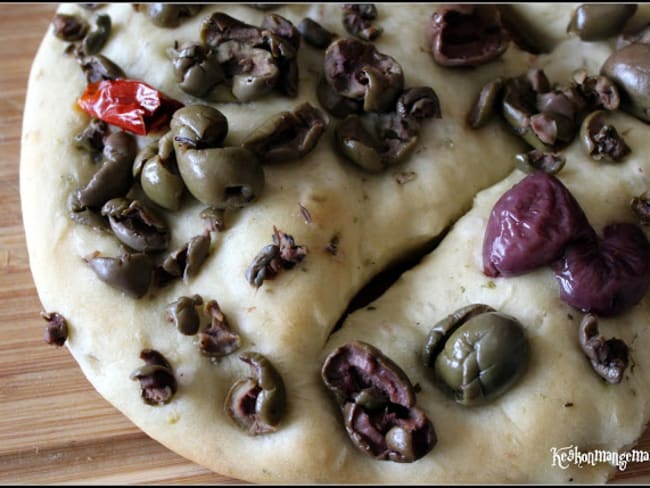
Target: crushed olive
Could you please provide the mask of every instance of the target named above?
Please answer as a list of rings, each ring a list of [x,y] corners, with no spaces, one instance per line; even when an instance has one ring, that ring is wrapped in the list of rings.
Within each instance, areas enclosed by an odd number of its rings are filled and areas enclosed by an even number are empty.
[[[84,53],[88,55],[97,54],[102,49],[111,33],[112,25],[110,16],[106,14],[99,14],[95,20],[95,28],[90,31],[83,39],[81,48]]]
[[[274,278],[282,269],[291,269],[305,258],[308,252],[308,247],[301,245],[296,245],[293,237],[281,231],[274,226],[273,243],[262,248],[246,271],[245,275],[248,282],[254,287],[259,288],[265,280]]]
[[[627,156],[630,152],[630,148],[619,134],[615,127],[605,122],[604,111],[594,111],[585,118],[581,126],[580,133],[580,140],[585,153],[595,160],[600,160],[604,159],[610,161],[619,162]]]
[[[348,33],[366,41],[370,41],[374,40],[382,34],[383,28],[374,25],[373,21],[377,18],[378,14],[377,8],[373,3],[368,4],[344,4],[342,7],[342,23]]]
[[[41,312],[41,317],[47,322],[44,331],[44,340],[47,344],[59,346],[63,346],[68,336],[68,332],[67,321],[62,315],[56,312],[44,313],[46,312]]]
[[[616,45],[616,49],[619,50],[631,44],[635,43],[639,43],[646,44],[650,43],[650,23],[647,23],[639,28],[622,33],[617,39]]]
[[[573,307],[584,312],[589,312],[603,316],[608,316],[620,313],[637,304],[645,295],[650,283],[650,243],[641,229],[635,225],[630,223],[608,224],[603,230],[603,237],[593,236],[575,241],[568,245],[559,260],[551,265],[560,286],[560,298]]]
[[[182,296],[167,306],[164,315],[166,320],[173,323],[179,332],[185,335],[193,335],[198,332],[200,325],[200,316],[195,308],[203,304],[203,300],[198,294],[192,297]]]
[[[199,217],[204,221],[205,227],[208,232],[216,232],[225,230],[225,211],[226,210],[212,207],[207,207],[200,212]]]
[[[584,98],[589,109],[594,110],[598,108],[602,108],[606,110],[615,110],[619,108],[620,102],[620,95],[617,86],[608,77],[600,75],[596,76],[589,76],[588,72],[582,68],[573,73],[573,79],[579,92]]]
[[[140,381],[141,392],[141,396],[145,403],[153,406],[162,405],[170,402],[177,390],[177,383],[171,366],[167,360],[162,354],[155,350],[149,349],[145,349],[141,351],[140,357],[146,364],[131,373],[130,379]]]
[[[137,145],[134,137],[122,131],[118,131],[105,138],[103,150],[103,161],[100,167],[94,174],[86,186],[75,192],[74,197],[78,204],[79,209],[88,208],[100,208],[108,199],[124,196],[129,190],[133,181],[131,168],[137,151]]]
[[[631,203],[631,207],[633,211],[639,218],[642,224],[646,225],[650,225],[650,189],[639,196],[632,199]]]
[[[252,151],[262,163],[267,163],[287,161],[298,159],[304,156],[314,148],[327,126],[327,122],[322,112],[305,102],[292,112],[287,111],[276,114],[255,129],[242,143],[243,147]]]
[[[125,252],[118,257],[102,257],[96,252],[84,258],[84,260],[91,268],[100,280],[134,298],[140,298],[146,294],[152,281],[153,275],[153,264],[150,258],[146,254],[140,253],[129,254]]]
[[[615,384],[621,382],[623,378],[623,374],[628,365],[629,348],[625,342],[616,338],[606,339],[599,333],[598,326],[598,320],[596,316],[592,314],[588,314],[583,317],[580,325],[578,334],[580,346],[589,360],[595,372],[609,383]]]
[[[223,357],[239,349],[241,341],[240,336],[233,332],[220,307],[216,300],[211,300],[205,304],[205,310],[209,314],[211,321],[209,327],[199,333],[199,348],[202,353],[213,358]]]
[[[211,48],[195,43],[185,43],[180,46],[170,49],[169,54],[171,58],[174,70],[176,80],[183,91],[191,95],[198,97],[207,97],[213,89],[225,80],[225,76],[216,52]]]
[[[306,17],[298,24],[297,28],[305,42],[314,47],[320,49],[325,49],[332,41],[335,35],[324,28],[317,22],[310,18]]]
[[[398,98],[394,112],[378,114],[349,115],[336,126],[335,133],[335,141],[337,150],[348,159],[367,171],[379,172],[390,166],[403,162],[417,145],[420,122],[427,118],[440,118],[441,114],[437,96],[431,87],[416,87],[405,90]]]
[[[148,4],[133,4],[133,8],[139,12],[144,12],[151,20],[153,24],[159,27],[170,28],[178,27],[184,19],[193,17],[200,11],[203,6],[199,4],[180,4],[158,3],[150,3]]]
[[[107,123],[98,119],[93,118],[82,132],[81,132],[74,137],[75,145],[81,149],[89,152],[95,161],[100,159],[103,151],[105,138],[108,137],[109,132]]]
[[[476,304],[462,308],[434,325],[428,337],[424,351],[425,365],[434,367],[436,381],[442,388],[450,393],[458,403],[466,406],[479,405],[492,401],[512,387],[525,371],[530,357],[530,347],[522,326],[516,318],[496,311],[487,305]]]
[[[265,15],[261,24],[261,28],[279,36],[288,41],[290,45],[294,47],[295,50],[299,49],[301,37],[299,30],[286,18],[277,14],[270,13]]]
[[[414,462],[430,452],[438,440],[433,425],[424,412],[416,406],[415,392],[409,378],[400,367],[378,349],[367,343],[360,341],[353,341],[336,349],[329,354],[322,365],[321,374],[325,386],[332,392],[343,416],[344,425],[353,444],[361,451],[379,460],[390,460],[396,462]]]
[[[372,43],[352,38],[345,38],[332,42],[325,52],[324,69],[326,80],[337,93],[344,97],[363,102],[363,109],[367,112],[380,112],[391,109],[394,105],[397,98],[403,91],[404,79],[402,67],[395,59],[390,56],[380,53]]]
[[[170,234],[167,225],[149,208],[139,200],[130,200],[126,198],[115,198],[106,202],[102,207],[101,214],[107,217],[115,236],[124,244],[136,251],[145,252],[152,252],[166,250],[169,244]]]
[[[239,380],[231,387],[226,398],[225,407],[227,413],[237,426],[252,436],[268,434],[276,431],[286,411],[286,390],[281,376],[267,358],[259,353],[247,352],[240,355],[240,360],[250,365],[254,377]]]
[[[582,41],[592,41],[603,40],[621,33],[625,24],[629,18],[633,16],[637,9],[637,4],[581,4],[574,10],[567,28],[567,32],[576,34]]]
[[[114,80],[120,78],[125,78],[125,74],[121,68],[111,60],[102,54],[96,54],[94,55],[83,55],[77,56],[77,60],[86,78],[87,83],[93,83],[104,80]]]
[[[211,240],[209,234],[205,233],[194,237],[180,247],[169,254],[163,262],[161,267],[163,272],[170,278],[175,278],[182,277],[185,282],[197,274],[199,269],[206,259],[209,253]]]
[[[621,109],[646,122],[650,122],[650,44],[634,43],[614,52],[608,57],[601,69],[601,74],[607,77],[617,85],[621,93]]]
[[[551,175],[555,175],[565,166],[566,158],[560,154],[556,153],[545,152],[535,149],[533,150],[515,155],[515,159],[517,163],[518,168],[527,173],[531,173],[537,170],[539,170]]]
[[[508,48],[510,37],[502,25],[500,12],[496,5],[478,5],[460,4],[440,6],[432,15],[429,26],[433,58],[439,65],[452,67],[457,66],[476,66],[490,62],[501,56]]]
[[[80,16],[58,13],[54,17],[52,21],[54,35],[61,40],[68,42],[78,41],[84,38],[88,30],[88,24]]]

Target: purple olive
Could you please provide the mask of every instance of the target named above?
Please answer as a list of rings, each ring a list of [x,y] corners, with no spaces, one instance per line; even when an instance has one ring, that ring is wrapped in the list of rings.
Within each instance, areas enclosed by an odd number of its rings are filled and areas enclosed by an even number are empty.
[[[553,267],[561,288],[560,297],[570,305],[583,311],[605,316],[619,313],[639,302],[645,294],[650,284],[650,243],[637,225],[626,223],[608,225],[603,232],[603,239],[583,239],[568,246],[562,258]]]
[[[566,245],[573,240],[594,234],[583,211],[565,186],[556,177],[537,170],[526,177],[508,191],[497,201],[490,215],[483,245],[483,265],[485,274],[492,277],[519,275],[552,262],[561,256]]]

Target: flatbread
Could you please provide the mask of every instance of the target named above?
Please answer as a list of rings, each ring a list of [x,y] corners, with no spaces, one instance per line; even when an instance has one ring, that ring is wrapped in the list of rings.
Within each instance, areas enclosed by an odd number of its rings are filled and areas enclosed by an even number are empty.
[[[89,116],[72,108],[87,84],[74,58],[63,55],[65,44],[48,32],[33,63],[26,102],[21,155],[21,200],[32,272],[44,310],[58,312],[66,318],[70,331],[66,345],[96,390],[150,436],[183,456],[224,475],[255,482],[290,483],[403,483],[604,481],[611,466],[561,469],[551,466],[550,448],[576,444],[582,449],[628,447],[639,437],[648,418],[649,366],[641,354],[647,341],[648,296],[628,314],[602,323],[602,328],[632,343],[635,366],[623,384],[604,388],[578,349],[574,332],[579,316],[558,300],[553,275],[543,270],[513,280],[497,279],[493,289],[481,272],[480,245],[491,203],[524,174],[513,171],[515,155],[526,145],[496,119],[480,130],[469,130],[464,117],[480,88],[494,78],[522,75],[534,62],[554,80],[567,80],[577,64],[596,72],[612,48],[608,43],[585,44],[560,38],[554,53],[536,58],[512,45],[497,61],[469,70],[444,69],[432,61],[425,33],[434,4],[378,5],[382,35],[374,41],[379,51],[393,56],[404,68],[405,86],[432,86],[440,100],[443,118],[424,122],[418,147],[407,162],[376,175],[362,171],[333,151],[333,122],[310,154],[298,161],[265,165],[266,186],[257,202],[227,215],[227,230],[213,234],[210,254],[197,276],[152,291],[136,300],[102,283],[82,259],[95,251],[115,257],[121,250],[117,240],[69,220],[67,206],[68,194],[89,180],[96,166],[73,146],[71,139],[87,125]],[[338,409],[319,374],[324,358],[335,346],[353,338],[371,343],[396,362],[421,389],[416,400],[435,426],[439,441],[430,454],[412,464],[378,461],[358,451],[347,437]],[[416,355],[431,325],[460,306],[475,302],[487,303],[519,317],[532,336],[533,360],[529,371],[518,386],[490,406],[470,410],[455,404],[432,386]],[[176,41],[197,41],[202,19],[217,10],[257,26],[265,14],[244,5],[209,5],[173,30],[155,27],[147,17],[125,4],[110,4],[101,10],[111,16],[114,31],[102,51],[133,79],[140,79],[187,105],[201,101],[182,92],[174,80],[166,50]],[[598,230],[610,219],[632,220],[627,202],[648,187],[649,163],[642,159],[646,126],[628,116],[616,115],[619,131],[625,132],[634,153],[624,164],[611,167],[586,160],[575,143],[566,151],[568,164],[561,174]],[[287,411],[276,433],[251,437],[226,416],[223,405],[231,385],[250,372],[237,355],[247,350],[262,354],[272,362],[287,387]],[[241,350],[214,363],[199,353],[196,336],[182,335],[163,318],[165,306],[181,295],[215,299],[242,341]],[[322,52],[303,44],[299,51],[300,81],[297,98],[275,95],[251,102],[214,104],[228,119],[227,145],[237,145],[258,125],[275,113],[296,108],[303,100],[319,107],[314,88],[322,73]],[[473,206],[473,210],[457,223],[436,251],[374,304],[375,310],[362,310],[350,316],[339,332],[329,336],[355,294],[377,273],[430,243]],[[260,249],[271,242],[274,225],[310,250],[304,261],[255,289],[245,280],[245,271]],[[149,348],[162,352],[172,366],[179,387],[170,404],[152,407],[141,400],[139,383],[128,378],[141,365],[140,351]],[[171,229],[171,250],[203,231],[199,213],[205,205],[187,197],[180,210],[164,215]],[[296,24],[308,16],[342,37],[340,5],[293,4],[273,10]],[[557,24],[569,17],[572,5],[546,5],[557,14]],[[66,3],[60,12],[89,14]],[[334,236],[339,238],[335,255],[326,249]],[[416,176],[405,184],[396,180],[399,173]],[[503,182],[474,198],[477,193],[507,177]]]

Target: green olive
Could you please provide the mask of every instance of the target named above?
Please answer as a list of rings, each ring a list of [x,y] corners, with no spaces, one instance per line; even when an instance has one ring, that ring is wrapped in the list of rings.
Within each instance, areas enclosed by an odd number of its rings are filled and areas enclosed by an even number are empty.
[[[621,33],[625,24],[629,18],[633,16],[637,9],[637,4],[583,4],[578,6],[574,12],[567,28],[567,32],[574,33],[578,35],[582,41],[593,41],[606,39]]]
[[[216,53],[212,49],[198,44],[189,43],[181,45],[178,49],[169,49],[172,61],[176,78],[179,83],[180,88],[185,92],[196,97],[206,97],[214,87],[224,81],[225,77]]]
[[[586,116],[580,128],[580,141],[584,152],[594,160],[603,160],[618,162],[625,158],[630,151],[629,147],[618,133],[614,126],[607,124],[605,120],[605,112],[601,110],[597,110]]]
[[[178,165],[182,179],[189,191],[196,199],[213,207],[224,209],[241,207],[256,199],[262,191],[265,182],[264,171],[254,154],[249,150],[239,147],[226,147],[224,148],[211,148],[200,150],[188,150],[178,156]]]
[[[650,44],[634,43],[614,52],[605,62],[600,73],[617,84],[621,92],[621,108],[636,117],[646,122],[650,122]]]
[[[144,166],[142,171],[141,180],[142,189],[149,199],[164,208],[170,210],[177,210],[180,206],[181,199],[185,186],[179,175],[171,171],[161,162],[159,158],[151,158]]]
[[[529,361],[530,347],[523,328],[519,321],[513,317],[496,311],[485,305],[477,304],[462,309],[444,319],[434,326],[425,347],[425,365],[434,367],[436,381],[444,390],[449,392],[458,403],[466,406],[479,405],[491,401],[507,391],[523,374]]]
[[[173,133],[174,147],[192,148],[199,149],[208,147],[218,147],[223,143],[228,131],[228,123],[226,117],[218,110],[208,105],[196,104],[186,106],[180,109],[175,112],[170,123],[170,127]]]

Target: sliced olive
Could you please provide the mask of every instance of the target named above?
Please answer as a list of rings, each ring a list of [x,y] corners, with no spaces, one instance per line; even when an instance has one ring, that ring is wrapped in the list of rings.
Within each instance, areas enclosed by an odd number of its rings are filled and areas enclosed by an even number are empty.
[[[266,357],[258,353],[252,352],[240,354],[240,359],[250,365],[254,376],[250,378],[240,380],[232,386],[227,396],[225,406],[227,414],[235,423],[239,427],[250,435],[254,436],[275,432],[286,411],[286,393],[284,383],[281,376]]]
[[[287,111],[274,115],[259,126],[242,142],[242,146],[254,152],[262,163],[267,163],[296,160],[304,156],[314,148],[327,126],[327,122],[321,112],[308,103],[304,103],[292,112]]]
[[[103,150],[103,163],[85,187],[77,191],[76,198],[82,208],[100,208],[108,199],[124,196],[129,190],[133,181],[132,174],[132,166],[137,150],[136,142],[134,137],[122,131],[118,131],[106,138]]]
[[[217,301],[211,299],[205,306],[206,312],[210,315],[211,319],[210,326],[203,331],[199,333],[199,348],[202,353],[213,358],[219,358],[230,354],[239,349],[241,342],[239,334],[233,332]]]
[[[636,43],[627,46],[611,54],[602,67],[601,74],[606,76],[616,84],[621,92],[621,108],[636,117],[646,122],[650,122],[650,44]]]
[[[162,266],[163,270],[172,277],[183,277],[183,280],[187,282],[191,277],[195,276],[209,254],[211,240],[208,233],[194,236],[186,243],[174,251],[163,261]]]
[[[177,383],[171,365],[163,355],[155,350],[149,349],[145,349],[141,351],[140,357],[146,364],[131,373],[130,379],[140,381],[141,392],[141,396],[145,403],[153,406],[162,405],[170,402],[177,390]]]
[[[577,34],[582,41],[593,41],[606,39],[621,33],[625,24],[629,18],[633,16],[637,9],[637,4],[581,4],[574,11],[567,27],[567,32]]]
[[[102,281],[134,298],[140,298],[146,294],[152,281],[153,273],[153,265],[150,259],[147,255],[142,253],[130,254],[126,253],[116,258],[110,257],[102,257],[95,253],[83,259],[91,267],[98,277]]]

